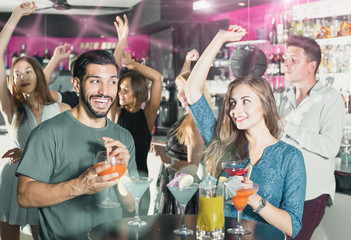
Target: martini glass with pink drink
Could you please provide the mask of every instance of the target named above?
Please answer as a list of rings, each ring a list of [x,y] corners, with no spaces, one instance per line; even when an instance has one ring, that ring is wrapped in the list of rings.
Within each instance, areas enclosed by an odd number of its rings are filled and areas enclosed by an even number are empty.
[[[226,162],[222,163],[222,167],[226,173],[227,172],[230,176],[243,176],[244,178],[244,182],[248,171],[247,164],[245,161],[228,161],[230,162]]]

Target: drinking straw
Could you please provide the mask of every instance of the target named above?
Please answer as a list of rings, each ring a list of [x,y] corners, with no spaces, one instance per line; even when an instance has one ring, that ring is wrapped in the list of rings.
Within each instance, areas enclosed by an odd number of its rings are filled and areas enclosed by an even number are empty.
[[[110,162],[109,157],[109,151],[107,147],[106,150],[107,164],[111,163]],[[96,139],[99,141],[103,141],[109,143],[108,142],[107,140],[105,141],[102,139]]]
[[[106,150],[107,164],[111,163],[110,162],[109,157],[109,151],[107,147],[106,146]],[[106,142],[108,143],[107,139]]]
[[[249,158],[245,165],[244,164],[243,168],[247,168],[246,167],[250,161],[250,158]]]
[[[252,170],[252,166],[251,163],[248,167],[248,169],[246,181],[249,181],[251,174]]]
[[[216,184],[214,197],[216,197],[217,189],[218,189],[219,179],[222,174],[225,170],[225,168],[223,168],[217,177],[217,179]]]

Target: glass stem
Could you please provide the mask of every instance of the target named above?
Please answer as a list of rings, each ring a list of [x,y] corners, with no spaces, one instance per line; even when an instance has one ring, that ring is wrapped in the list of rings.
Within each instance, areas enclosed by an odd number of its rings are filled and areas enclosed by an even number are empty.
[[[239,211],[238,209],[238,216],[237,227],[241,229],[242,228],[241,223],[242,225],[242,211]]]
[[[185,212],[186,204],[180,204],[181,216],[181,229],[185,229],[186,228],[185,225]]]
[[[110,193],[112,193],[110,191],[112,190],[109,188],[107,188],[106,191],[106,201],[111,201]]]
[[[139,205],[140,199],[141,198],[137,197],[135,199],[135,216],[134,221],[136,222],[140,222],[139,213]]]

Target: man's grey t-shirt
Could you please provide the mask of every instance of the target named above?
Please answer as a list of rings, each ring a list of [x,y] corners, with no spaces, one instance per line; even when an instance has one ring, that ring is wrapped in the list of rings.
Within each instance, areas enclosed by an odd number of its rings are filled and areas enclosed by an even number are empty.
[[[22,174],[41,182],[52,184],[64,182],[78,177],[86,170],[96,163],[96,155],[98,151],[104,151],[105,149],[102,141],[98,141],[103,137],[110,137],[123,143],[129,151],[130,157],[128,168],[130,176],[138,176],[135,159],[135,149],[133,139],[129,131],[123,128],[107,119],[107,123],[105,127],[101,128],[92,128],[83,124],[73,117],[70,111],[66,111],[49,120],[45,121],[32,131],[27,143],[20,163],[16,174]],[[88,231],[92,228],[107,221],[118,219],[122,217],[121,207],[110,209],[99,208],[96,204],[96,202],[105,198],[105,190],[97,194],[83,195],[63,202],[54,206],[39,208],[39,213],[40,217],[39,224],[39,239],[87,239]],[[117,191],[117,187],[115,185],[112,190]]]

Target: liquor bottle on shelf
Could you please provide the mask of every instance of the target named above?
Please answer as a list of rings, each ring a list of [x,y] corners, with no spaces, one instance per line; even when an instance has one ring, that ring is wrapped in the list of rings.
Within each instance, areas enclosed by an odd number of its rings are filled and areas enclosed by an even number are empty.
[[[279,107],[279,106],[281,103],[286,92],[283,87],[283,83],[281,82],[279,78],[277,78],[276,83],[276,90],[274,94],[274,99],[275,97],[277,107]]]
[[[19,54],[19,57],[22,57],[27,56],[26,45],[27,44],[22,44],[21,50]]]
[[[313,38],[314,36],[314,24],[312,20],[308,20],[307,17],[304,21],[304,31],[303,35],[306,37]]]
[[[329,72],[332,73],[336,73],[338,72],[337,61],[336,59],[337,57],[335,53],[336,53],[336,48],[331,45],[328,48],[329,56],[329,60],[328,64]]]
[[[318,36],[317,37],[317,38],[322,39],[330,38],[331,36],[331,31],[327,21],[325,20],[323,20],[322,23],[322,27],[320,31],[320,35]]]
[[[281,73],[281,67],[282,69],[281,62],[280,50],[278,47],[276,58],[277,58],[276,63],[276,67],[274,75],[277,76],[283,75]]]
[[[321,21],[320,19],[316,19],[316,22],[313,29],[314,33],[314,35],[313,33],[315,39],[317,39],[320,34],[320,33],[322,26]]]
[[[282,53],[280,55],[280,75],[285,75],[285,68],[284,64],[285,60]]]
[[[344,60],[344,50],[343,52],[344,47],[340,45],[336,45],[338,46],[334,46],[334,50],[333,50],[335,57],[335,69],[336,73],[344,73],[346,68],[345,64],[347,63]]]
[[[348,44],[344,45],[344,51],[343,49],[344,56],[345,68],[345,72],[351,72],[351,44],[349,41]]]
[[[17,51],[16,50],[12,56],[11,61],[12,65],[10,66],[12,66],[14,62],[15,62],[18,57]]]
[[[286,19],[286,21],[284,25],[284,32],[283,41],[284,43],[287,42],[288,39],[291,35],[291,21],[288,17],[288,19]]]
[[[45,54],[44,54],[42,62],[43,66],[43,68],[46,67],[46,66],[49,62],[51,58],[51,56],[49,52],[49,50],[47,47],[45,50]]]
[[[327,60],[325,54],[326,56],[325,48],[322,44],[321,46],[321,61],[317,71],[317,73],[322,74],[327,73],[326,69],[326,65],[325,60]]]
[[[295,34],[296,32],[296,28],[297,22],[294,20],[292,20],[290,24],[289,32],[289,36],[297,35]]]
[[[272,20],[272,21],[271,40],[270,38],[271,42],[272,43],[270,44],[275,45],[278,43],[278,39],[277,30],[276,21],[274,17]]]
[[[296,25],[295,29],[294,34],[298,36],[302,36],[304,32],[304,22],[300,19],[298,23]]]
[[[330,27],[330,36],[333,37],[337,37],[339,32],[340,26],[340,24],[336,16],[333,16],[332,21]]]
[[[350,99],[350,95],[349,91],[344,88],[340,88],[340,91],[344,101],[345,109],[345,113],[349,113],[349,107]]]
[[[351,35],[351,13],[349,16],[348,14],[348,19],[345,15],[343,21],[340,27],[339,36],[346,36]]]
[[[270,76],[274,76],[276,73],[277,65],[275,64],[277,64],[275,60],[275,57],[273,53],[271,53],[270,58],[268,63],[267,74]]]
[[[73,70],[70,68],[74,67],[72,65],[73,60],[75,60],[75,59],[77,55],[77,54],[74,49],[74,47],[72,44],[70,47],[70,51],[71,51],[69,55],[69,58],[68,67],[71,72]]]
[[[284,43],[284,30],[283,15],[280,15],[280,20],[278,24],[277,25],[277,41],[279,44]]]
[[[37,58],[37,60],[42,66],[42,59],[38,54],[36,51],[33,56],[36,60]]]

